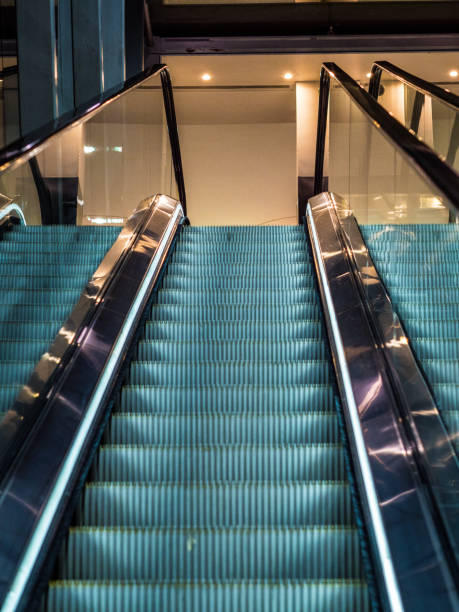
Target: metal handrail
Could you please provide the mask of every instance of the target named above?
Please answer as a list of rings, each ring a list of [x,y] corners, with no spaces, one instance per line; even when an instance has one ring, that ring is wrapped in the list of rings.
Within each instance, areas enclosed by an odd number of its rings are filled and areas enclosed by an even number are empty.
[[[387,61],[378,61],[373,64],[371,71],[371,76],[369,86],[369,92],[377,101],[379,93],[379,88],[381,76],[383,71],[388,72],[398,80],[411,87],[422,94],[427,95],[439,100],[456,111],[459,111],[459,96],[447,90],[412,74]]]
[[[412,134],[398,121],[392,116],[367,92],[360,85],[338,66],[334,63],[328,62],[322,65],[320,81],[319,112],[317,134],[314,188],[314,194],[322,193],[324,156],[330,82],[331,78],[340,86],[368,119],[421,176],[433,189],[443,197],[448,208],[456,214],[459,210],[459,176],[457,172],[442,160],[438,154]]]

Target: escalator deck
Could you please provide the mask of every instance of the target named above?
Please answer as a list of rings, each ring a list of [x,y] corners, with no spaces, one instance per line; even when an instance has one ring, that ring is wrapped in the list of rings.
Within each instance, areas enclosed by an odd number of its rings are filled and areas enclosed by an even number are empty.
[[[370,601],[361,563],[361,543],[356,526],[335,405],[330,368],[304,230],[298,227],[188,227],[183,230],[159,290],[91,472],[74,523],[58,558],[56,579],[50,584],[46,604],[48,611],[215,610],[272,611],[286,610],[369,611]]]

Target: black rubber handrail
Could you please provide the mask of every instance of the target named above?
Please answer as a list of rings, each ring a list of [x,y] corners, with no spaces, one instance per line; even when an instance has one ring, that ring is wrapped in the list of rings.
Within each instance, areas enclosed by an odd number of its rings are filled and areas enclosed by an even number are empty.
[[[403,83],[413,88],[424,95],[428,95],[435,99],[439,100],[456,111],[459,111],[459,96],[447,90],[412,74],[387,61],[378,61],[373,64],[371,71],[371,77],[369,85],[369,92],[376,100],[378,99],[380,82],[383,71],[387,72]]]
[[[168,69],[165,64],[157,64],[148,68],[121,84],[104,92],[82,105],[7,145],[0,150],[0,174],[18,166],[34,157],[45,143],[79,124],[84,122],[113,102],[140,85],[147,79],[159,74],[161,79],[174,168],[175,177],[183,209],[186,215],[186,198],[180,149],[171,81]]]
[[[322,65],[320,81],[319,110],[317,133],[314,187],[314,194],[322,193],[325,143],[327,126],[328,104],[330,82],[331,78],[340,86],[368,119],[394,147],[437,193],[443,197],[448,208],[456,214],[459,210],[459,176],[457,172],[442,160],[440,156],[423,142],[413,135],[352,78],[335,63],[327,62]]]

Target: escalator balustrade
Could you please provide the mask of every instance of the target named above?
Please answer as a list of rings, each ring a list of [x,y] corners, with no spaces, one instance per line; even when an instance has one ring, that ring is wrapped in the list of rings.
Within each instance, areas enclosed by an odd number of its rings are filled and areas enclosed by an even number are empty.
[[[361,541],[356,526],[343,444],[340,436],[332,378],[304,230],[299,227],[184,227],[155,301],[90,474],[75,521],[57,562],[57,574],[47,594],[47,611],[162,609],[173,610],[288,610],[367,611],[371,606],[361,560]]]
[[[395,307],[399,314],[414,350],[431,385],[440,411],[455,446],[459,452],[459,411],[458,407],[459,389],[459,282],[456,274],[452,273],[456,268],[459,252],[459,231],[456,224],[444,224],[426,225],[411,224],[407,225],[362,225],[361,229],[375,264],[388,290]]]
[[[47,349],[72,310],[82,291],[120,231],[118,227],[68,226],[25,226],[21,225],[2,233],[0,244],[0,412],[3,413],[9,409],[22,386],[26,383],[40,357]]]

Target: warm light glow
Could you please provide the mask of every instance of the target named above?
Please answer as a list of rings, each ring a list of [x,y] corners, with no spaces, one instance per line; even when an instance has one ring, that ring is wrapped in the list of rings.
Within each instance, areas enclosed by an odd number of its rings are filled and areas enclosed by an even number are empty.
[[[369,73],[366,73],[366,77],[369,78],[371,78],[372,75],[371,72],[367,72]]]
[[[204,73],[201,77],[202,80],[206,81],[210,81],[212,77],[210,74],[206,73]]]
[[[286,72],[283,76],[284,79],[289,80],[293,78],[293,74],[290,72]]]
[[[97,149],[93,146],[84,145],[83,149],[85,154],[89,154],[94,152]]]
[[[453,70],[450,71],[449,74],[450,77],[457,77],[459,73],[458,72],[458,71],[453,69]]]

